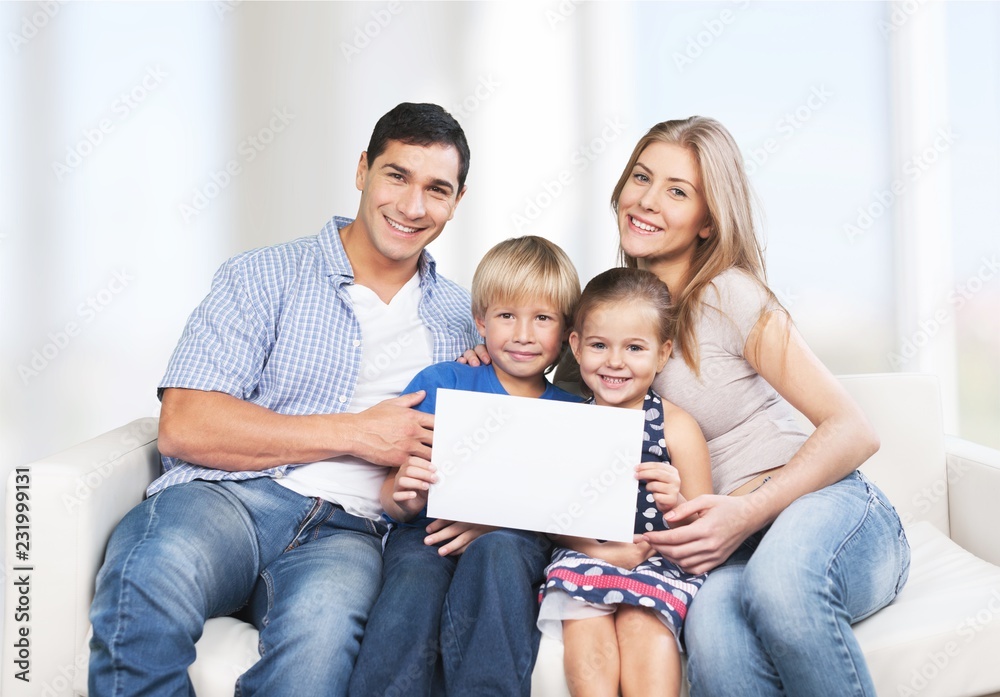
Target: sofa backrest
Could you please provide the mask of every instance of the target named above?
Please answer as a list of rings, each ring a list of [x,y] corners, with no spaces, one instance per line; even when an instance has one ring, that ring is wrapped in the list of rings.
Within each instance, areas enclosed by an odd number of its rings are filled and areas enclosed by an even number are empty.
[[[890,499],[907,525],[921,520],[930,522],[949,536],[948,487],[939,379],[932,375],[909,373],[885,373],[839,376],[840,381],[870,419],[881,440],[880,450],[860,468]]]

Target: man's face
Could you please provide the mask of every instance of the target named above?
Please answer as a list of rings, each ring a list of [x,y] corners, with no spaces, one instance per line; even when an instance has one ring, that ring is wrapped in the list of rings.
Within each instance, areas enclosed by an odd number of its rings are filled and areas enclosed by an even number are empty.
[[[367,162],[367,153],[362,154],[357,170],[356,185],[362,194],[357,222],[361,223],[372,252],[386,262],[412,263],[423,249],[440,234],[453,215],[465,189],[458,189],[460,158],[456,148],[449,145],[435,144],[424,146],[407,144],[399,141],[390,141],[384,151],[372,162]]]

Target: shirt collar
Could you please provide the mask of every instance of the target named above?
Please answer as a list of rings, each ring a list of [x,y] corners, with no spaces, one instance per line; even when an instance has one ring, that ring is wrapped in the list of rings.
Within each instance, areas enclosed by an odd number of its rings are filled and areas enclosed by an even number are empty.
[[[332,277],[339,277],[341,283],[349,283],[354,281],[354,273],[339,233],[340,229],[351,223],[354,219],[338,216],[334,216],[324,227],[318,237],[323,256],[327,265],[328,275]],[[418,262],[418,272],[422,288],[425,283],[436,284],[436,262],[427,250],[423,249]]]

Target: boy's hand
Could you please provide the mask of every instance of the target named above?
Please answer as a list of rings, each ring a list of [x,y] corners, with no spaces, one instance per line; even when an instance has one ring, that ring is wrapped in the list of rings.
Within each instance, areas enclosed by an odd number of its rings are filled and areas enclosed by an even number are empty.
[[[398,504],[402,509],[410,513],[419,512],[426,504],[429,485],[437,481],[434,466],[427,460],[414,456],[410,456],[404,465],[400,467],[395,476],[393,487],[392,500]]]
[[[480,365],[487,365],[491,363],[491,358],[484,344],[477,344],[473,349],[469,349],[464,352],[462,356],[457,359],[458,362],[469,365],[476,368]]]
[[[645,481],[647,490],[652,494],[658,510],[664,514],[683,502],[680,492],[680,478],[678,470],[671,465],[660,462],[645,462],[636,467],[636,478]]]
[[[483,534],[498,529],[497,527],[461,522],[455,522],[439,519],[435,519],[425,529],[430,534],[424,539],[425,544],[432,545],[448,541],[438,549],[441,556],[455,555],[463,553],[470,543]]]

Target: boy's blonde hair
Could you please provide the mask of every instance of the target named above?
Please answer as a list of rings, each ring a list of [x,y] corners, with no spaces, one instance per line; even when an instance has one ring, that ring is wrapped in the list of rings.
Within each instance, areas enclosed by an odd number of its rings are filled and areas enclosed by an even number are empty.
[[[576,269],[566,253],[557,245],[546,239],[531,235],[505,240],[495,245],[484,255],[474,274],[471,291],[473,316],[483,318],[489,306],[535,298],[543,298],[553,303],[561,313],[564,326],[568,328],[571,324],[581,289]]]

